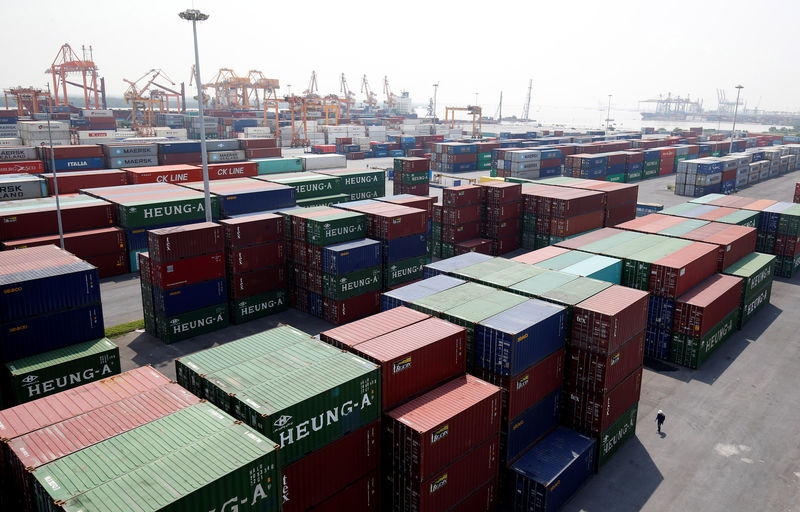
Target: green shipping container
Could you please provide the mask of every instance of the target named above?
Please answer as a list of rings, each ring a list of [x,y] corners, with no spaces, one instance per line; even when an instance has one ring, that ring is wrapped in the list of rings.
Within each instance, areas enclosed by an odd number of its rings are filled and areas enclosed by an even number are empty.
[[[450,258],[455,256],[455,244],[442,242],[441,245],[441,258],[444,259]]]
[[[119,226],[126,228],[134,228],[170,224],[182,224],[194,221],[204,220],[206,216],[204,198],[202,193],[192,191],[185,189],[187,193],[173,194],[171,199],[163,198],[155,198],[150,200],[132,201],[119,204],[120,198],[112,198],[113,202],[117,203]],[[219,206],[218,197],[212,195],[211,200],[212,218],[219,218]]]
[[[550,245],[550,235],[545,233],[538,233],[538,231],[535,235],[535,249],[539,249]]]
[[[775,270],[775,275],[786,278],[791,278],[800,268],[800,255],[795,256],[778,256],[777,258]]]
[[[667,256],[692,243],[691,241],[661,237],[663,239],[657,244],[632,254],[624,259],[621,283],[625,286],[645,291],[649,289],[650,275],[651,264],[666,256]]]
[[[304,172],[293,175],[264,178],[268,181],[294,187],[296,191],[296,198],[298,202],[302,199],[306,199],[332,196],[337,195],[342,193],[342,179],[337,176],[330,176],[308,172]]]
[[[239,324],[277,313],[286,310],[288,301],[287,292],[285,289],[280,289],[249,297],[230,303],[230,319],[232,324]]]
[[[295,203],[300,207],[306,208],[320,206],[328,206],[348,201],[351,195],[346,193],[329,196],[324,196],[299,200]]]
[[[658,170],[660,166],[660,160],[645,160],[643,164],[643,170],[646,171],[650,170],[650,171],[654,170],[658,171]],[[647,175],[646,173],[645,171],[645,175]]]
[[[281,466],[285,466],[309,453],[329,444],[379,418],[381,413],[380,374],[379,367],[352,354],[339,352],[326,360],[314,365],[276,376],[271,380],[237,395],[236,411],[239,417],[261,433],[280,443],[279,457]]]
[[[522,232],[527,232],[533,234],[536,230],[536,215],[533,213],[525,211],[522,219],[523,223]]]
[[[342,300],[382,289],[382,274],[380,265],[343,275],[336,275],[323,273],[322,280],[322,293],[324,297],[330,298],[336,300]]]
[[[739,322],[739,307],[729,314],[715,326],[702,338],[698,339],[679,333],[673,332],[670,349],[670,361],[696,370],[709,357],[711,353],[733,334]]]
[[[579,303],[593,296],[611,286],[611,283],[590,278],[584,277],[579,277],[576,279],[565,283],[555,288],[550,289],[541,293],[537,298],[560,305],[565,306],[567,310],[567,316],[566,325],[571,326],[573,307]],[[569,338],[572,330],[567,328],[566,333],[567,338]]]
[[[468,282],[452,288],[409,303],[410,308],[435,316],[439,316],[443,312],[470,301],[493,292],[495,290],[486,286]]]
[[[579,276],[555,271],[546,271],[536,276],[518,283],[510,287],[509,291],[519,294],[526,297],[539,297],[543,294],[549,291],[564,285],[579,278]]]
[[[724,274],[732,275],[743,279],[742,296],[743,302],[752,297],[759,294],[764,285],[771,283],[774,272],[776,261],[776,257],[773,255],[763,254],[754,252],[747,255],[723,270]]]
[[[535,248],[536,240],[535,233],[531,233],[523,232],[521,239],[521,245],[523,249],[530,250],[534,250]]]
[[[480,162],[491,162],[492,157],[492,153],[490,152],[485,152],[483,153],[478,153],[477,156],[477,161]]]
[[[717,219],[715,219],[715,222],[719,222],[757,228],[758,226],[760,216],[760,212],[745,210],[738,210],[734,212]]]
[[[800,205],[795,205],[780,213],[777,231],[780,234],[791,236],[796,236],[800,235]]]
[[[347,195],[347,201],[355,201],[378,198],[385,196],[385,189],[383,187],[379,189],[350,191]],[[330,203],[333,204],[339,204],[337,203]]]
[[[621,415],[607,430],[600,434],[597,445],[598,452],[596,459],[598,470],[605,465],[624,443],[634,436],[636,426],[638,410],[638,402]]]
[[[38,509],[43,511],[92,512],[146,511],[233,510],[259,512],[280,510],[278,492],[280,473],[275,443],[207,403],[199,403],[99,443],[40,467],[34,474]]]
[[[291,172],[299,172],[303,170],[303,163],[301,158],[268,158],[266,159],[258,159],[254,160],[258,165],[258,174],[261,175],[282,173]]]
[[[224,369],[255,358],[271,352],[279,350],[311,338],[309,335],[290,326],[284,325],[212,348],[175,359],[177,381],[180,385],[201,398],[207,398],[205,375],[209,375]]]
[[[224,328],[228,326],[228,307],[227,303],[220,304],[170,317],[157,314],[155,320],[158,338],[167,343],[172,343]]]
[[[700,228],[708,224],[709,221],[694,219],[687,219],[677,224],[666,228],[659,232],[659,233],[667,236],[680,237],[692,231]]]
[[[737,327],[740,329],[763,308],[768,304],[771,296],[771,289],[772,281],[769,281],[753,294],[742,302],[740,309],[740,318]]]
[[[497,271],[489,273],[475,281],[479,283],[496,288],[505,289],[510,287],[515,284],[545,272],[546,270],[535,266],[521,263],[520,266],[514,266]]]
[[[630,171],[626,173],[626,182],[631,182],[641,180],[643,177],[643,170],[639,170],[635,171]]]
[[[643,171],[643,178],[655,177],[658,176],[659,169],[657,167],[655,168],[645,168]]]
[[[442,235],[442,227],[440,223],[434,222],[432,224],[432,236],[433,240],[441,241]]]
[[[6,366],[9,383],[7,400],[20,404],[50,395],[120,373],[119,348],[111,341],[104,338],[70,346],[7,363]]]
[[[471,360],[470,355],[474,349],[475,329],[478,323],[488,318],[529,300],[520,295],[500,290],[494,290],[489,293],[445,311],[439,315],[443,319],[467,329],[467,338],[468,354],[467,363],[470,364]]]
[[[488,274],[510,268],[517,268],[526,264],[499,257],[494,258],[462,268],[452,272],[447,272],[452,276],[469,281],[476,281]]]
[[[428,171],[422,171],[413,173],[407,172],[403,172],[401,176],[401,183],[408,185],[414,185],[428,183],[430,178]]]
[[[424,255],[393,263],[385,269],[383,279],[383,286],[388,288],[412,281],[418,280],[423,278],[423,274],[424,266],[427,262],[427,257]]]
[[[574,250],[536,263],[535,266],[541,268],[551,270],[562,270],[562,269],[594,257],[596,255],[578,250]]]
[[[490,160],[488,161],[481,161],[477,162],[477,170],[490,170],[491,168],[491,162]]]
[[[366,226],[366,218],[364,214],[354,212],[342,211],[317,217],[309,218],[306,221],[306,241],[314,245],[325,246],[353,240],[365,238],[367,233]]]
[[[617,174],[607,175],[605,181],[611,182],[615,182],[624,183],[625,181],[625,173],[621,173]]]
[[[373,189],[376,187],[385,185],[386,179],[386,171],[379,169],[349,169],[345,172],[339,171],[335,174],[329,175],[341,178],[341,190],[344,192],[349,192],[353,190]],[[327,175],[325,170],[311,172],[323,175]]]
[[[432,246],[432,256],[435,258],[442,258],[442,246],[441,242],[431,242]]]

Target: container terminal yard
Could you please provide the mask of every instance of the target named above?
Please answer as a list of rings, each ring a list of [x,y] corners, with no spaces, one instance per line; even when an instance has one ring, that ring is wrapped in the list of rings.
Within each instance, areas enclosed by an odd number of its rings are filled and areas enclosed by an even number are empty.
[[[753,107],[718,90],[718,111],[702,111],[702,102],[668,94],[637,128],[612,125],[612,95],[586,127],[569,119],[538,122],[534,79],[501,85],[524,90],[524,108],[498,106],[445,99],[435,82],[430,100],[416,103],[397,77],[336,74],[336,94],[318,86],[327,74],[312,72],[304,90],[255,69],[224,67],[201,77],[197,35],[210,17],[195,8],[180,13],[181,23],[193,28],[195,53],[189,81],[159,68],[117,80],[102,74],[103,46],[62,44],[44,74],[45,88],[1,82],[0,139],[0,509],[27,511],[528,511],[797,510],[800,502],[800,395],[794,390],[800,355],[798,308],[800,260],[800,134],[758,123],[794,124],[796,113]],[[657,121],[682,121],[678,128],[647,127]]]

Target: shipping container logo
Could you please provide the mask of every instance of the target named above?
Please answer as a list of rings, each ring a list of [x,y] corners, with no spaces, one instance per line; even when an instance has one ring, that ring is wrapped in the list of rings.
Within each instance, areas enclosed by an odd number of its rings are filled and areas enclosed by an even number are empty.
[[[287,415],[282,415],[272,424],[277,428],[281,428],[285,426],[291,421],[292,417],[293,416]]]
[[[393,366],[393,374],[396,374],[400,372],[410,368],[412,364],[412,357],[408,357],[394,363]]]
[[[443,487],[447,484],[448,475],[446,473],[435,480],[430,484],[430,495],[437,491]]]
[[[22,383],[26,385],[32,383],[38,379],[38,376],[34,375],[28,375],[28,376],[23,379],[22,378]]]
[[[447,424],[434,431],[431,435],[431,444],[433,444],[440,440],[449,435],[449,424]]]
[[[525,375],[517,381],[516,386],[516,390],[519,390],[528,385],[529,381],[529,375]]]
[[[612,366],[618,363],[620,359],[620,352],[616,352],[618,353],[614,354],[611,360],[610,365]]]

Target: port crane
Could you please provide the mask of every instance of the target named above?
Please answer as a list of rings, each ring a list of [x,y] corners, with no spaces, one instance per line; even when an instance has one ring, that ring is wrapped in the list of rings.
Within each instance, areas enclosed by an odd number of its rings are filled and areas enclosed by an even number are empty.
[[[79,57],[69,44],[65,43],[60,48],[55,58],[49,68],[44,72],[52,75],[54,100],[54,106],[69,106],[69,100],[67,90],[67,84],[83,89],[85,109],[95,109],[106,108],[105,84],[103,78],[99,78],[99,88],[98,84],[98,68],[93,60],[92,47],[81,46],[83,56]],[[70,81],[69,77],[76,74],[81,74],[82,83]]]
[[[386,96],[386,102],[387,106],[390,110],[396,108],[397,104],[397,100],[398,96],[392,93],[390,85],[388,80],[388,76],[384,76],[384,84],[383,91]]]
[[[317,76],[315,71],[312,72],[307,89],[303,91],[303,95],[307,97],[319,97],[318,94]]]
[[[482,138],[482,110],[480,106],[473,105],[469,105],[465,107],[446,107],[445,118],[445,124],[450,123],[450,128],[453,129],[455,125],[455,113],[458,111],[464,111],[472,115],[472,138]]]
[[[38,88],[30,87],[23,87],[19,86],[4,90],[5,104],[5,109],[9,109],[9,96],[13,97],[15,101],[18,114],[20,116],[26,115],[26,113],[39,113],[45,106],[49,106],[49,111],[52,111],[52,98],[49,93]]]
[[[248,77],[250,84],[250,91],[254,96],[254,100],[250,102],[255,104],[258,109],[260,103],[263,107],[263,116],[264,126],[268,126],[268,110],[274,110],[274,126],[276,137],[279,133],[279,102],[276,90],[280,88],[278,79],[267,78],[260,70],[249,70]]]
[[[529,121],[529,116],[530,104],[532,89],[532,79],[529,79],[529,84],[526,97],[526,100],[523,107],[522,121]]]
[[[131,119],[134,127],[152,127],[154,119],[153,115],[156,111],[160,113],[172,111],[171,104],[171,99],[175,100],[175,112],[185,112],[185,93],[184,84],[181,83],[180,91],[160,84],[156,80],[160,78],[167,82],[173,87],[178,86],[160,69],[151,69],[136,80],[123,79],[129,86],[124,94],[125,102],[131,106]]]
[[[368,106],[373,108],[377,107],[377,96],[370,88],[368,80],[366,75],[363,75],[361,83],[361,92],[365,94],[366,98],[365,102]]]

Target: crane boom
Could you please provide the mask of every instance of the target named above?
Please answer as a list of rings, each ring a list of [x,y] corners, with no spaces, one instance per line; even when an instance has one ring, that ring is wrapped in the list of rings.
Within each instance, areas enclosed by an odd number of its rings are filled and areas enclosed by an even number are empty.
[[[532,89],[532,79],[530,79],[525,103],[523,109],[523,121],[529,121],[529,116],[530,104]]]

